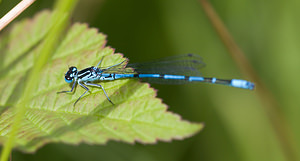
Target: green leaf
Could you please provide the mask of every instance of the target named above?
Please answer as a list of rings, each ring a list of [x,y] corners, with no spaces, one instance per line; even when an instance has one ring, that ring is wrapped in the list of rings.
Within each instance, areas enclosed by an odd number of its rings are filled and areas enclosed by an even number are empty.
[[[179,115],[166,111],[167,107],[160,99],[156,98],[156,91],[148,86],[149,84],[129,79],[101,82],[110,98],[115,104],[114,106],[107,100],[101,89],[90,87],[91,92],[85,95],[74,107],[73,104],[86,90],[78,86],[73,94],[57,94],[58,91],[66,90],[70,90],[70,85],[64,82],[64,75],[69,66],[76,66],[80,69],[91,66],[96,65],[104,55],[102,66],[110,66],[125,60],[121,54],[115,54],[113,49],[105,46],[106,41],[104,35],[100,33],[95,29],[88,28],[86,24],[75,23],[68,30],[61,40],[55,51],[54,55],[42,71],[35,92],[26,107],[27,111],[21,124],[19,132],[15,141],[15,147],[26,152],[32,152],[44,144],[52,142],[62,142],[70,144],[77,144],[83,142],[91,144],[103,144],[110,140],[116,140],[131,143],[138,142],[147,144],[150,143],[155,143],[159,140],[164,141],[169,141],[173,139],[182,139],[190,136],[202,129],[203,125],[200,123],[192,123],[182,120]],[[9,33],[1,36],[0,41],[1,60],[0,79],[0,143],[3,144],[8,138],[15,113],[14,112],[15,105],[18,101],[23,89],[24,84],[28,71],[32,68],[35,57],[39,54],[41,42],[49,30],[49,19],[52,14],[48,11],[43,11],[32,19],[28,19],[14,25]]]

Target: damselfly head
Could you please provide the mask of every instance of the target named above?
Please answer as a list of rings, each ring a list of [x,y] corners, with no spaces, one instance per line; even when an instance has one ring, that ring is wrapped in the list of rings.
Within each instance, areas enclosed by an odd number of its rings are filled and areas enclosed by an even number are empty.
[[[73,80],[77,74],[77,68],[73,66],[72,67],[71,66],[67,72],[66,72],[65,76],[65,80],[68,84],[69,83],[73,82]]]

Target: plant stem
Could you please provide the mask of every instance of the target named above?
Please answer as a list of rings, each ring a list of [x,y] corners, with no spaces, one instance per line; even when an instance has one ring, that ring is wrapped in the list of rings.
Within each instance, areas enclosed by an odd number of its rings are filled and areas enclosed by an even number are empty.
[[[291,130],[285,118],[280,112],[278,102],[274,98],[273,94],[268,90],[259,77],[245,56],[243,52],[236,43],[215,11],[211,5],[207,0],[199,0],[205,12],[212,24],[221,39],[228,50],[230,55],[244,75],[249,78],[256,83],[256,90],[259,97],[262,103],[267,116],[269,119],[272,127],[281,145],[281,147],[287,159],[293,161],[300,160],[294,143],[294,137],[291,132]]]
[[[0,19],[0,31],[4,28],[19,15],[34,2],[36,1],[34,0],[23,0],[20,2],[12,9],[5,15]]]
[[[7,141],[4,146],[1,156],[1,161],[7,161],[8,158],[14,145],[14,141],[17,134],[19,130],[20,124],[25,114],[27,108],[28,102],[32,96],[39,79],[40,73],[43,67],[48,61],[51,56],[52,56],[53,50],[58,42],[57,41],[62,34],[66,27],[70,16],[78,0],[67,0],[63,1],[57,0],[55,6],[53,14],[51,20],[51,28],[47,36],[45,37],[40,54],[35,62],[34,66],[33,66],[28,78],[26,81],[25,89],[20,100],[22,101],[15,106],[16,114],[12,126],[9,137]]]

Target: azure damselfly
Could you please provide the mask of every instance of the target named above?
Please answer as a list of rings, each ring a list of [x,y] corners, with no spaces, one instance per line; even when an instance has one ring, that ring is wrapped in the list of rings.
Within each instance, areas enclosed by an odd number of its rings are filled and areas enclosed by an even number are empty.
[[[246,89],[253,90],[255,86],[254,83],[245,80],[235,79],[225,80],[227,79],[219,79],[212,77],[210,78],[206,77],[202,77],[199,69],[205,66],[200,56],[193,54],[186,54],[182,55],[164,58],[156,61],[151,62],[128,64],[126,60],[117,64],[107,67],[99,67],[103,59],[103,57],[96,66],[93,66],[80,70],[73,66],[69,68],[65,75],[65,80],[68,84],[74,82],[70,91],[62,91],[57,93],[62,93],[73,92],[76,83],[87,90],[75,101],[74,106],[89,90],[88,86],[93,86],[100,87],[103,91],[109,102],[113,103],[108,96],[104,88],[99,84],[95,84],[92,82],[99,81],[110,81],[118,79],[131,78],[139,78],[143,80],[152,83],[177,84],[181,84],[195,82],[201,82],[213,84],[218,84],[225,85],[233,87]]]

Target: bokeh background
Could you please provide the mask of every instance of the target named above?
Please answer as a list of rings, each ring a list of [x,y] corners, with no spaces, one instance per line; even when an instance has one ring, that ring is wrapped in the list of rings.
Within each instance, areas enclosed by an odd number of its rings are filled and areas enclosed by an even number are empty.
[[[271,93],[280,116],[284,119],[283,130],[288,130],[288,139],[292,145],[292,150],[291,154],[284,152],[285,146],[280,142],[269,118],[268,110],[264,107],[268,103],[261,99],[257,92],[215,85],[202,84],[182,85],[151,85],[158,90],[158,96],[169,106],[169,110],[179,114],[185,119],[195,122],[204,122],[206,126],[203,131],[185,140],[168,142],[159,142],[154,145],[145,145],[137,143],[133,145],[111,141],[104,145],[91,145],[81,144],[76,146],[61,144],[49,144],[41,148],[34,154],[25,154],[15,150],[12,155],[14,161],[62,160],[67,161],[95,160],[112,161],[128,160],[133,161],[241,161],[261,161],[270,160],[274,161],[295,160],[299,159],[300,135],[300,44],[300,9],[300,1],[294,0],[283,1],[275,0],[229,0],[225,1],[211,0],[212,5],[239,46],[245,53],[248,60],[253,66],[259,77]],[[107,35],[107,44],[129,58],[131,62],[145,61],[178,54],[193,53],[201,55],[207,65],[202,71],[203,75],[229,79],[235,78],[246,79],[229,55],[227,50],[211,24],[198,0],[81,0],[75,11],[71,21],[86,23]],[[26,17],[31,17],[40,10],[53,8],[53,1],[37,1],[24,12],[16,21]],[[1,17],[19,1],[14,0],[4,1],[0,5],[0,11]]]

